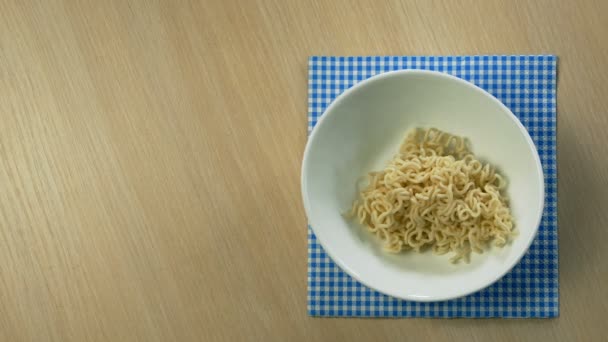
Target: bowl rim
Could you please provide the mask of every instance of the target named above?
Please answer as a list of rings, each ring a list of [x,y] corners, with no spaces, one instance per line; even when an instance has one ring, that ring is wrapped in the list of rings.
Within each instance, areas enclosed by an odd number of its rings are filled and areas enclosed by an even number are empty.
[[[301,170],[301,193],[308,224],[315,234],[316,238],[332,261],[351,277],[367,287],[389,296],[406,300],[421,302],[431,302],[448,300],[463,297],[487,288],[503,277],[515,267],[527,252],[538,233],[545,205],[545,183],[543,167],[536,147],[528,131],[523,125],[517,116],[505,105],[493,95],[482,88],[466,80],[447,73],[435,71],[415,69],[407,69],[384,72],[370,77],[355,84],[337,96],[318,119],[307,139],[303,155]],[[502,109],[502,113],[511,119],[523,134],[535,161],[537,172],[536,177],[541,180],[539,184],[540,202],[540,209],[536,215],[534,231],[524,248],[521,249],[520,255],[516,258],[500,272],[488,283],[463,290],[452,295],[440,295],[425,297],[411,295],[394,294],[383,291],[370,284],[366,280],[362,279],[345,264],[341,259],[336,257],[332,249],[315,230],[315,223],[310,214],[310,201],[307,190],[307,176],[305,171],[310,155],[311,146],[317,134],[327,118],[332,115],[336,107],[354,92],[367,85],[391,77],[397,77],[406,75],[419,75],[444,78],[457,82],[487,97]]]

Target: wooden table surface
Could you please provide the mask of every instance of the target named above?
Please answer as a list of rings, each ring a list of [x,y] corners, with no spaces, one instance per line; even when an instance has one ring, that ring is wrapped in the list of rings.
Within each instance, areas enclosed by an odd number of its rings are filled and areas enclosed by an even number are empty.
[[[608,308],[608,209],[608,137],[608,34],[608,1],[274,1],[25,1],[0,1],[0,341],[284,341],[428,340],[507,341],[528,339],[589,340],[606,338]],[[544,320],[336,319],[308,318],[306,311],[306,220],[300,197],[299,174],[307,127],[307,56],[312,55],[405,55],[494,54],[550,53],[559,55],[558,118],[561,318]]]

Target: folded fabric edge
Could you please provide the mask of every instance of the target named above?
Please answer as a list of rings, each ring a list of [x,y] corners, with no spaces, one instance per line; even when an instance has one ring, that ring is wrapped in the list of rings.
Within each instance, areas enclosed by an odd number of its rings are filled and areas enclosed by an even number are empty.
[[[316,59],[336,59],[369,58],[401,58],[405,57],[412,58],[447,58],[445,57],[454,58],[478,58],[497,57],[501,58],[508,57],[525,58],[538,57],[542,57],[549,58],[557,60],[558,56],[554,54],[516,54],[512,55],[502,54],[493,55],[489,54],[486,55],[482,54],[476,55],[310,55],[308,58],[309,61]]]

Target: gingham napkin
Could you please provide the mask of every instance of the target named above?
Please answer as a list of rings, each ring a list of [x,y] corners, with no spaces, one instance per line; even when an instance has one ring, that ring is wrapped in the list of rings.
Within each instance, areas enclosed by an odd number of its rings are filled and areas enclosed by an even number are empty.
[[[489,92],[510,108],[528,130],[539,152],[545,176],[545,206],[538,234],[527,253],[513,270],[491,287],[463,298],[443,302],[423,303],[400,300],[381,294],[362,285],[343,272],[326,254],[316,239],[312,230],[308,226],[308,314],[313,316],[378,317],[503,317],[516,318],[539,317],[555,317],[559,314],[557,210],[556,127],[556,81],[557,57],[549,55],[533,56],[429,56],[343,57],[330,57],[314,56],[309,58],[308,127],[309,133],[332,100],[349,87],[379,73],[403,69],[422,69],[443,72],[462,78],[475,84]]]

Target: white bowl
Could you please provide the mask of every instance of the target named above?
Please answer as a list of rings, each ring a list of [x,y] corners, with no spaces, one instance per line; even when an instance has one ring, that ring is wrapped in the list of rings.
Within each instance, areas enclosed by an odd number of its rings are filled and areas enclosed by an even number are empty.
[[[318,240],[335,263],[356,280],[382,293],[399,298],[418,301],[435,301],[451,299],[472,293],[490,285],[507,273],[524,255],[535,236],[541,219],[544,201],[544,185],[542,167],[535,147],[527,131],[509,109],[487,92],[461,79],[442,73],[417,70],[403,70],[381,74],[359,83],[341,94],[327,109],[310,135],[304,154],[302,169],[302,195],[309,222]],[[433,127],[468,138],[477,157],[496,166],[509,182],[507,190],[518,235],[505,248],[492,247],[483,254],[472,254],[470,263],[450,264],[449,255],[437,256],[430,253],[405,252],[398,254],[389,254],[383,251],[379,241],[356,222],[344,218],[341,214],[349,210],[357,194],[356,181],[371,171],[381,169],[396,152],[407,130],[416,127]]]

